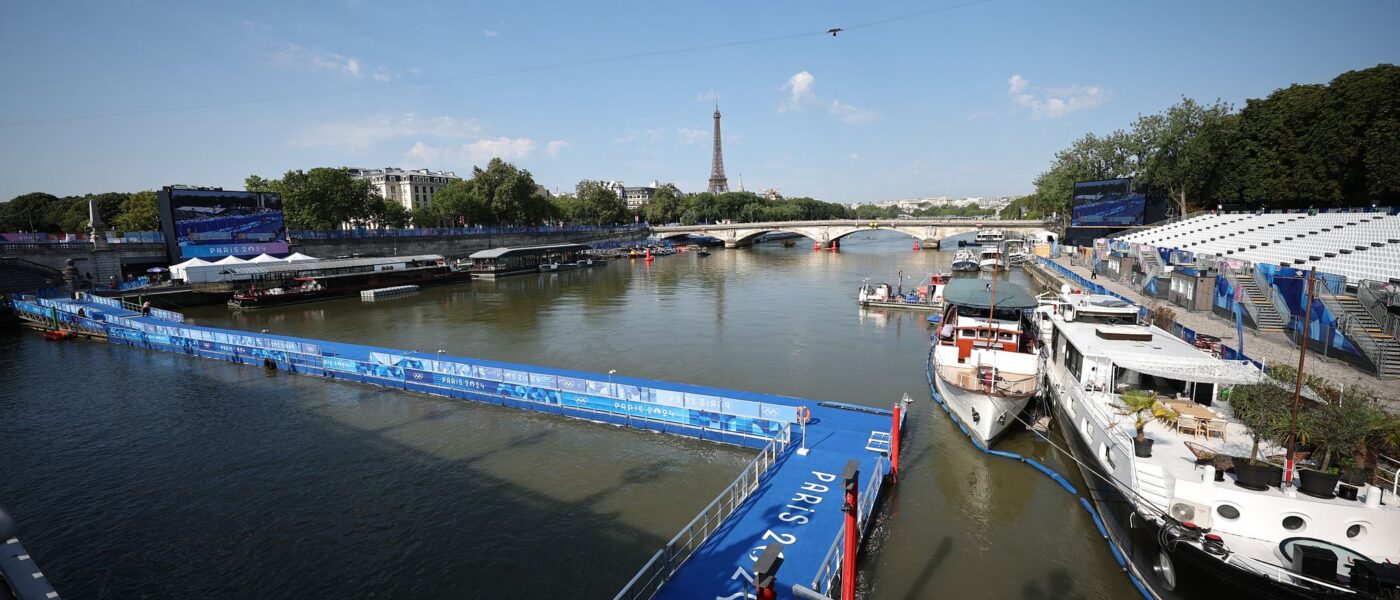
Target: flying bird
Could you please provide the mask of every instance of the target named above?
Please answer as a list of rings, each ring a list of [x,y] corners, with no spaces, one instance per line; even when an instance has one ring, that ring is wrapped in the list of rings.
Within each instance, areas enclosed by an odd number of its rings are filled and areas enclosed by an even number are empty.
[[[838,33],[843,31],[843,29],[838,27],[839,28],[833,28],[828,30],[827,33],[831,33],[832,37],[836,37]]]

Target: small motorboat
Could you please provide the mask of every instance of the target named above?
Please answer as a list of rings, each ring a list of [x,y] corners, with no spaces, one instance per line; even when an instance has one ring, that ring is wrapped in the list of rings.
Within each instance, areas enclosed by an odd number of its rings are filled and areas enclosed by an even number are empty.
[[[980,270],[980,266],[976,256],[970,250],[959,250],[955,255],[951,266],[952,270],[958,272],[974,272]]]
[[[577,263],[566,263],[552,262],[539,265],[538,269],[542,272],[557,272],[559,271],[577,269],[580,265]]]
[[[53,341],[58,341],[67,340],[73,337],[74,333],[69,330],[58,329],[54,330],[45,331],[43,335],[47,339]]]
[[[695,250],[695,254],[700,257],[706,257],[711,255],[711,253],[704,249],[700,249],[696,251]]]
[[[792,240],[784,240],[782,243],[782,247],[789,248],[796,246],[796,242]]]

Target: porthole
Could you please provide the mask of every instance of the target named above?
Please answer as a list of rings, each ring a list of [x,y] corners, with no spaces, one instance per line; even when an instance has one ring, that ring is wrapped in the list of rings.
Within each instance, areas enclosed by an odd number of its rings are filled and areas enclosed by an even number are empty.
[[[1297,515],[1288,515],[1282,521],[1282,525],[1284,529],[1291,531],[1301,531],[1305,529],[1306,525],[1306,521],[1301,517]]]
[[[1240,512],[1238,508],[1232,505],[1226,504],[1222,504],[1216,508],[1216,513],[1223,519],[1232,521],[1238,519],[1240,516]]]
[[[1364,537],[1368,530],[1364,524],[1360,523],[1353,523],[1347,527],[1346,532],[1347,539],[1359,539]]]
[[[1159,551],[1158,561],[1153,567],[1154,572],[1159,579],[1163,588],[1168,591],[1174,590],[1176,584],[1176,580],[1174,566],[1168,554],[1164,551]]]

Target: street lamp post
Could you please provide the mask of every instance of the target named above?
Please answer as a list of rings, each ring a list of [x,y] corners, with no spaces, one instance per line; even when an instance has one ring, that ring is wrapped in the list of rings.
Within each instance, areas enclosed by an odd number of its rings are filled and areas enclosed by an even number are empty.
[[[613,397],[617,397],[616,389],[612,379],[613,375],[617,373],[616,369],[608,370],[608,374],[609,394]]]

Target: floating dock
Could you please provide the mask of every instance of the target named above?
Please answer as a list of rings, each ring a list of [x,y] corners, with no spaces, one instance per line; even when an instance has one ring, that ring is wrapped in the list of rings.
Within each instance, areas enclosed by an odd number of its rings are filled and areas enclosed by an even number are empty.
[[[411,293],[419,290],[419,286],[415,285],[403,285],[360,291],[360,297],[362,301],[371,301],[393,297]]]
[[[16,314],[38,328],[67,330],[116,344],[251,365],[293,373],[372,384],[762,449],[735,481],[649,561],[616,598],[690,598],[741,597],[755,592],[752,580],[755,562],[771,542],[784,544],[784,560],[773,585],[778,598],[793,598],[797,587],[827,596],[839,576],[845,526],[843,471],[852,460],[857,465],[859,494],[855,516],[858,534],[864,532],[891,473],[891,444],[895,461],[903,419],[894,411],[853,405],[461,357],[189,325],[179,313],[154,310],[144,315],[114,300],[79,292],[73,299],[18,298],[13,304]]]

